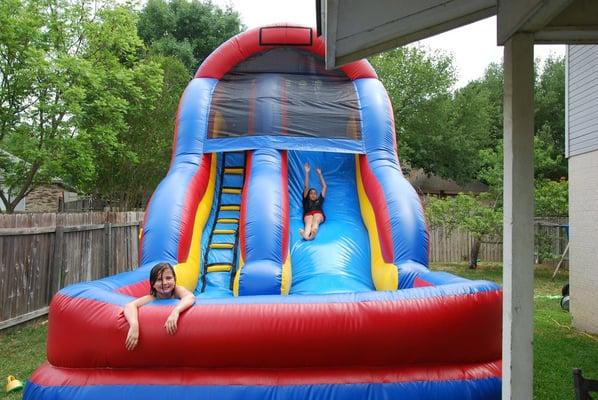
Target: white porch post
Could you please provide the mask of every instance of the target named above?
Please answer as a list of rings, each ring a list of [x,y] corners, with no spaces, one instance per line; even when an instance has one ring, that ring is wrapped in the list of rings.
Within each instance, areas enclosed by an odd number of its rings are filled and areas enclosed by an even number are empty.
[[[506,42],[504,49],[504,173],[503,296],[503,341],[502,400],[519,400],[532,399],[533,385],[533,260],[534,233],[533,228],[533,134],[534,116],[533,93],[533,34],[517,33]]]

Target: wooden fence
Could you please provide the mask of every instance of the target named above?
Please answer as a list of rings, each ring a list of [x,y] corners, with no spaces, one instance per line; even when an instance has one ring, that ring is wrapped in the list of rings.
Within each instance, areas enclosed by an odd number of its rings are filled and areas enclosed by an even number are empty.
[[[534,220],[535,244],[535,263],[557,263],[563,255],[564,260],[567,266],[568,257],[565,253],[568,241],[568,221],[567,217],[545,218],[539,217]],[[468,261],[473,243],[473,238],[469,233],[457,229],[450,231],[443,227],[437,227],[430,230],[430,262],[451,262]],[[502,262],[502,236],[487,239],[483,242],[480,248],[479,258],[481,261]]]
[[[0,215],[0,330],[44,314],[51,298],[60,288],[73,283],[100,278],[129,270],[137,265],[139,228],[143,218],[143,212],[91,212],[87,213],[31,214]],[[473,239],[467,232],[456,230],[450,232],[443,227],[430,230],[430,262],[455,262],[468,261]],[[566,220],[543,220],[536,220],[536,232],[549,239],[536,246],[536,254],[562,254],[566,245]],[[479,260],[502,262],[502,248],[501,237],[483,243],[480,250]]]
[[[70,214],[26,214],[0,215],[0,329],[8,327],[44,314],[51,298],[61,287],[77,282],[96,279],[128,270],[137,265],[139,227],[143,219],[143,212],[93,212]]]
[[[450,231],[443,227],[437,227],[430,230],[430,262],[457,262],[468,261],[473,243],[473,237],[467,232],[457,229]],[[493,238],[482,243],[478,258],[483,261],[502,262],[502,238]]]

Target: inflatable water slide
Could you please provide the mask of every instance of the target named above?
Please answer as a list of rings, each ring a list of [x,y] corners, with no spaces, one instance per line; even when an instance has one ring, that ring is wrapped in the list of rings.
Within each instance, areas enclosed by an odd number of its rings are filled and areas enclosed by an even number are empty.
[[[249,30],[227,41],[205,60],[183,94],[177,113],[171,167],[149,202],[142,231],[139,267],[131,272],[67,287],[55,295],[50,306],[47,360],[27,382],[24,399],[383,399],[499,399],[501,394],[501,288],[493,282],[468,280],[428,269],[428,231],[418,195],[403,176],[397,156],[392,108],[387,93],[367,60],[358,61],[334,71],[324,70],[324,44],[311,28],[276,26]],[[163,325],[176,300],[158,300],[139,308],[140,344],[131,352],[124,347],[128,325],[122,314],[124,304],[149,292],[148,271],[159,261],[174,264],[178,282],[196,294],[196,304],[181,315],[176,335],[168,336]],[[320,183],[313,171],[320,166],[327,184],[324,211],[326,218],[313,242],[303,240],[297,230],[302,226],[302,198],[305,162],[312,166],[311,184],[320,190]]]

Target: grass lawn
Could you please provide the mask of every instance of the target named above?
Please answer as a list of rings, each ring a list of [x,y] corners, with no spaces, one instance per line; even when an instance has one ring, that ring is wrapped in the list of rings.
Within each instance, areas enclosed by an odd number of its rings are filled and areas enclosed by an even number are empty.
[[[534,316],[534,399],[541,400],[551,400],[574,399],[574,393],[572,375],[572,368],[581,368],[585,377],[598,379],[598,336],[584,333],[571,328],[571,315],[560,308],[561,289],[568,280],[568,271],[560,270],[554,282],[550,281],[553,271],[552,267],[536,266],[535,275],[534,301],[535,305]],[[442,264],[432,265],[431,270],[442,270],[471,279],[483,279],[502,283],[502,264],[482,263],[477,270],[469,270],[465,264]]]
[[[550,281],[552,269],[544,267],[536,267],[535,273],[534,382],[534,399],[543,400],[573,399],[572,368],[577,367],[582,369],[585,376],[598,379],[598,336],[591,335],[571,329],[571,315],[561,310],[559,305],[561,288],[568,279],[567,272],[562,270],[554,283]],[[47,332],[47,325],[44,319],[4,332],[0,332],[0,369],[2,380],[8,375],[14,375],[24,382],[45,358],[45,344]],[[492,280],[500,283],[502,279],[501,265],[482,263],[477,270],[469,270],[465,264],[435,264],[430,269],[446,271],[471,279],[479,279]],[[2,391],[1,399],[21,399],[21,393],[6,394]],[[5,384],[3,380],[2,390]]]

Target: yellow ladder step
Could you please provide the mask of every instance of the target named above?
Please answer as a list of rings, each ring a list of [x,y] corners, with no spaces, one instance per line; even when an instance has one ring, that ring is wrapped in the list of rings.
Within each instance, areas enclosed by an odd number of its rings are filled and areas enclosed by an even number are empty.
[[[210,243],[209,246],[210,248],[217,249],[231,249],[235,246],[234,245],[233,243]]]
[[[230,168],[225,168],[224,171],[225,174],[233,174],[242,175],[244,172],[244,168],[238,167],[240,168],[236,168],[228,167]]]
[[[230,264],[213,264],[207,266],[207,271],[208,273],[213,272],[228,272],[232,269],[232,265]]]
[[[225,211],[240,211],[240,205],[221,205],[220,208],[220,210]]]
[[[239,223],[239,219],[237,218],[218,218],[216,222],[218,223],[229,224],[237,224]]]
[[[216,229],[212,232],[215,234],[236,234],[236,230],[232,229]]]
[[[242,190],[241,188],[233,187],[223,187],[222,190],[223,193],[232,194],[241,194]]]

